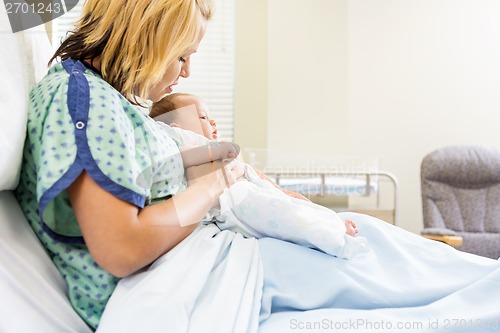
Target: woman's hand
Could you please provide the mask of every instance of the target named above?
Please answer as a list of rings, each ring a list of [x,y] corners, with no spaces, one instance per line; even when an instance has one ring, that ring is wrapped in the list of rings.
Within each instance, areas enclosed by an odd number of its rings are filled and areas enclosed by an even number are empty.
[[[211,143],[211,148],[218,151],[218,158],[214,158],[214,160],[221,159],[221,160],[228,159],[234,159],[239,155],[240,149],[238,145],[234,143],[230,142],[222,141],[221,142]]]
[[[203,191],[206,195],[210,197],[214,206],[218,203],[218,199],[224,189],[229,187],[235,183],[239,177],[241,177],[244,173],[243,165],[237,160],[233,160],[229,162],[223,162],[219,160],[210,163],[206,163],[198,166],[193,166],[186,169],[186,175],[188,182],[188,187],[192,188],[196,187],[198,191]]]

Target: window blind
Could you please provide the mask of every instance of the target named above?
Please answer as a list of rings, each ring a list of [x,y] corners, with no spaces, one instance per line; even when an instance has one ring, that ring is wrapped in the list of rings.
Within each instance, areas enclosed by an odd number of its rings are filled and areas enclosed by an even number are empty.
[[[217,123],[219,139],[233,141],[233,125],[234,119],[233,115],[234,95],[234,60],[235,50],[234,46],[235,36],[235,0],[216,0],[216,8],[214,18],[209,22],[205,36],[200,45],[197,52],[191,56],[191,76],[187,79],[181,78],[179,84],[174,88],[174,92],[192,93],[201,97],[206,103],[210,110],[210,115]],[[53,21],[52,41],[53,47],[57,48],[65,37],[68,31],[72,30],[81,13],[83,1],[79,1],[77,5],[70,11]]]
[[[235,0],[216,0],[216,6],[214,18],[207,26],[207,31],[196,53],[191,56],[191,76],[186,79],[181,78],[179,85],[175,87],[173,91],[191,93],[200,96],[206,103],[210,110],[210,117],[216,120],[220,139],[233,141],[233,124],[234,86],[234,60],[235,50],[234,46],[235,34]]]

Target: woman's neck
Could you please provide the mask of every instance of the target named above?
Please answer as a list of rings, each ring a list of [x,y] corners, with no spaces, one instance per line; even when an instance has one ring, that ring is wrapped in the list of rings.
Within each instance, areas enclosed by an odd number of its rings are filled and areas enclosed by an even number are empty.
[[[93,58],[87,58],[83,59],[83,60],[90,69],[98,73],[99,74],[101,74],[101,67],[100,56]]]

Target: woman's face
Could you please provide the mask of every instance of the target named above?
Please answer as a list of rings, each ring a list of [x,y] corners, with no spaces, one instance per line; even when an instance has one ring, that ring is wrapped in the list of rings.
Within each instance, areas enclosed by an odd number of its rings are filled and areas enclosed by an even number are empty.
[[[154,86],[149,93],[149,99],[154,102],[159,101],[163,96],[172,92],[174,87],[178,82],[180,77],[187,78],[190,74],[190,56],[195,53],[205,33],[206,23],[204,23],[202,29],[198,38],[189,50],[188,50],[176,61],[168,67],[162,78],[159,83]]]

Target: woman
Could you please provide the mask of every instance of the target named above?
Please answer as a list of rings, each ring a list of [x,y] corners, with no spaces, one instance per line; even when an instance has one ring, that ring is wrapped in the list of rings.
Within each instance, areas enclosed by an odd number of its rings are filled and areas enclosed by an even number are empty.
[[[210,0],[87,0],[83,17],[76,29],[54,54],[62,59],[32,91],[22,172],[17,194],[24,213],[67,282],[69,297],[74,307],[90,326],[104,332],[255,332],[269,332],[339,330],[409,330],[405,324],[420,323],[426,327],[414,327],[414,331],[445,330],[477,332],[494,326],[500,315],[497,303],[500,298],[500,266],[497,261],[465,254],[365,216],[342,216],[356,221],[360,235],[368,239],[369,251],[347,261],[303,247],[273,239],[245,239],[239,234],[219,230],[213,225],[194,227],[166,227],[176,219],[187,225],[200,220],[216,202],[223,189],[243,173],[238,168],[217,162],[187,169],[188,188],[182,188],[183,169],[178,148],[169,136],[134,105],[146,98],[156,102],[182,78],[189,77],[190,57],[202,39],[206,23],[213,13]]]
[[[175,143],[165,134],[157,130],[155,123],[135,106],[140,98],[157,101],[177,84],[180,77],[187,78],[190,73],[190,55],[195,52],[204,34],[206,25],[213,12],[212,0],[132,0],[111,1],[89,0],[84,5],[82,18],[74,31],[61,45],[50,61],[60,57],[63,61],[52,67],[46,78],[32,90],[22,175],[17,194],[28,219],[67,282],[71,303],[91,327],[96,327],[105,305],[120,278],[139,270],[169,250],[191,233],[194,227],[162,227],[167,220],[182,219],[199,221],[216,202],[223,189],[243,172],[218,162],[188,170],[189,187],[174,199],[170,198],[183,189],[179,187],[184,171]],[[208,172],[217,167],[219,172]]]

